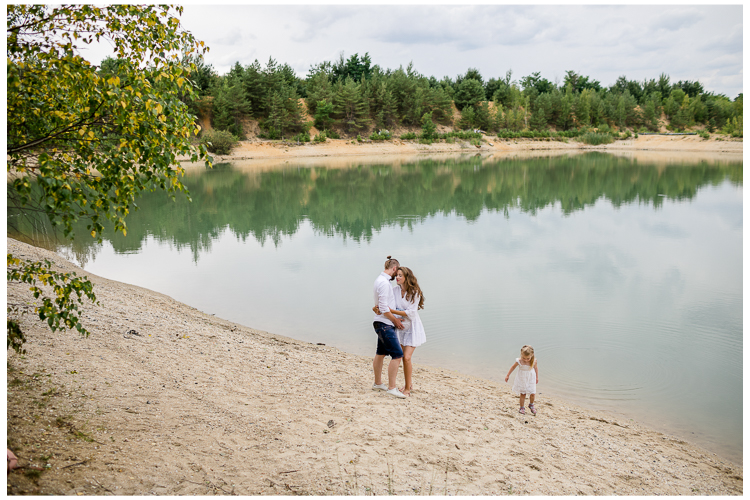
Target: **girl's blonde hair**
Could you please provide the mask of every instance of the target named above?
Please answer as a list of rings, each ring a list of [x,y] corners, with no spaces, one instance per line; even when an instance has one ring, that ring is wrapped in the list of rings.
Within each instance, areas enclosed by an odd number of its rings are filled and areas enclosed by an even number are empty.
[[[533,368],[535,360],[533,347],[532,347],[528,345],[524,345],[521,349],[521,354],[526,356],[530,356],[530,360],[529,362],[531,367]]]
[[[404,274],[405,297],[408,301],[412,301],[417,293],[419,297],[418,309],[423,309],[424,305],[424,297],[416,277],[410,269],[402,266],[398,268]]]

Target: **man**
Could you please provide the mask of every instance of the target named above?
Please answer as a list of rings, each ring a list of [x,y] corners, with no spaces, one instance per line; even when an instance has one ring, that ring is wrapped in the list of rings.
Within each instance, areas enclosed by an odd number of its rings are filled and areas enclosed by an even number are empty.
[[[373,366],[375,377],[374,390],[384,390],[389,394],[398,398],[405,398],[407,397],[396,388],[396,378],[403,354],[395,328],[402,328],[401,321],[391,313],[391,309],[396,309],[395,300],[392,287],[390,283],[398,270],[399,262],[389,256],[385,263],[385,269],[377,278],[374,283],[374,298],[375,304],[382,313],[375,315],[373,325],[378,338],[376,353],[373,362]],[[388,385],[382,384],[382,370],[384,359],[386,355],[392,356],[388,368]]]

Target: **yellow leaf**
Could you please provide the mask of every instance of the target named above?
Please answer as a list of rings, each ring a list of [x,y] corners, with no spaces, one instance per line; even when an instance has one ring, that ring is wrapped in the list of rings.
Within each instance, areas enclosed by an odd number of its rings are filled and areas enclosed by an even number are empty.
[[[92,230],[90,234],[91,234],[92,237],[96,237],[96,231]]]
[[[122,230],[123,234],[123,236],[126,236],[127,235],[127,231],[124,227]]]

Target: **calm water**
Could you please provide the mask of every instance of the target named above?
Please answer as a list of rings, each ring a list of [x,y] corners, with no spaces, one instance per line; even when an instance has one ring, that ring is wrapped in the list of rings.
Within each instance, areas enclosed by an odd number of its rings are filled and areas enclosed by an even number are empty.
[[[684,437],[740,464],[742,459],[742,163],[647,164],[598,153],[566,157],[507,160],[471,158],[334,168],[288,166],[261,172],[225,164],[210,171],[194,169],[184,178],[194,203],[151,194],[138,201],[140,209],[128,217],[128,237],[106,235],[104,245],[94,245],[81,229],[81,241],[61,244],[34,234],[96,274],[156,290],[204,311],[245,325],[303,340],[326,343],[357,354],[373,355],[375,342],[370,313],[372,284],[389,254],[414,270],[424,291],[427,304],[422,314],[429,341],[415,352],[415,361],[501,381],[524,343],[535,347],[540,369],[539,393],[558,395],[591,407],[610,411]]]

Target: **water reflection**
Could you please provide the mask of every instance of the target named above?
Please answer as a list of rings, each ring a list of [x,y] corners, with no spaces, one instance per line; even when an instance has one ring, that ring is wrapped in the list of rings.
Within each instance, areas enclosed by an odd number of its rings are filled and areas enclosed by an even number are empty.
[[[149,236],[178,248],[189,247],[196,262],[207,251],[222,230],[228,229],[243,242],[251,236],[263,245],[268,240],[277,246],[283,237],[294,235],[303,221],[309,221],[316,233],[357,241],[370,241],[375,233],[388,226],[412,228],[430,216],[456,214],[470,222],[476,220],[483,211],[498,212],[507,217],[513,209],[533,215],[543,208],[558,205],[566,216],[604,199],[616,207],[633,203],[649,205],[658,210],[666,200],[691,200],[702,186],[718,184],[726,179],[740,187],[742,183],[742,162],[710,165],[705,161],[690,165],[663,166],[640,162],[601,153],[590,153],[567,157],[512,159],[431,159],[403,165],[375,164],[344,169],[331,169],[324,167],[300,168],[291,164],[269,171],[258,172],[238,170],[226,162],[206,171],[192,170],[183,178],[192,198],[192,203],[180,196],[174,203],[160,193],[145,193],[137,202],[139,209],[132,212],[127,219],[128,237],[105,230],[103,236],[119,253],[137,252]],[[33,237],[46,246],[56,248],[55,233],[46,221],[19,217],[17,233]],[[73,253],[84,263],[97,251],[93,239],[82,236],[72,244]],[[85,224],[80,222],[73,231],[77,235],[87,235]],[[676,229],[656,226],[653,230],[662,234]],[[9,209],[9,220],[19,214]]]

